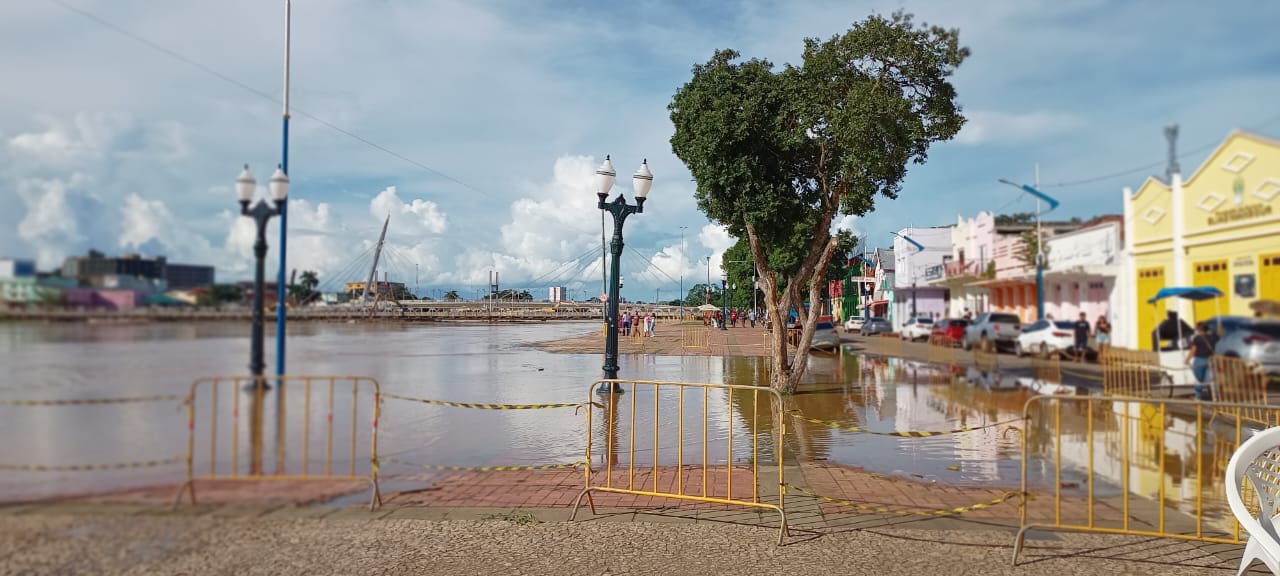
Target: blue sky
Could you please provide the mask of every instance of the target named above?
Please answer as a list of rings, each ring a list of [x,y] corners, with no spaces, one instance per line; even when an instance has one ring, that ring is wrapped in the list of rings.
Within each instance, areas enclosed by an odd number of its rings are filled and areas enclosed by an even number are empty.
[[[597,294],[601,276],[591,257],[601,238],[590,174],[606,154],[613,154],[622,190],[643,157],[656,175],[646,213],[628,220],[624,294],[635,299],[672,298],[682,276],[686,291],[732,241],[696,211],[689,174],[670,151],[667,103],[695,65],[725,46],[780,63],[797,60],[803,37],[830,37],[871,13],[906,8],[928,23],[958,28],[973,54],[954,77],[969,124],[956,140],[934,147],[927,165],[912,167],[899,201],[879,201],[876,213],[846,223],[877,245],[889,245],[891,229],[946,224],[982,209],[1029,211],[1034,202],[995,182],[998,177],[1030,181],[1038,161],[1044,190],[1062,201],[1061,217],[1120,212],[1120,191],[1163,167],[1070,187],[1054,186],[1163,162],[1163,124],[1180,123],[1183,171],[1193,171],[1214,144],[1235,127],[1280,136],[1275,94],[1280,93],[1280,46],[1272,37],[1280,6],[1273,2],[1102,1],[876,2],[632,2],[614,6],[561,2],[454,2],[307,0],[294,6],[289,267],[319,270],[322,281],[351,280],[385,215],[392,214],[390,274],[413,285],[473,292],[497,268],[508,287],[526,287],[542,298],[550,282]],[[264,94],[280,94],[283,3],[253,0],[146,2],[139,0],[61,0],[0,5],[0,67],[7,75],[0,106],[0,256],[35,257],[44,268],[91,247],[110,252],[133,251],[217,265],[223,281],[248,277],[252,238],[248,222],[236,216],[231,183],[245,161],[264,184],[280,155],[279,105],[68,8],[79,9]],[[317,117],[412,160],[408,163],[312,119]]]

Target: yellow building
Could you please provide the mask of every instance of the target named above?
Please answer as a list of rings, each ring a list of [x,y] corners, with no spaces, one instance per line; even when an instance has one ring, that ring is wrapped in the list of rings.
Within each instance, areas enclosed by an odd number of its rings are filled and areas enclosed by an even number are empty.
[[[1130,293],[1117,340],[1117,345],[1151,349],[1151,333],[1169,309],[1176,307],[1181,317],[1190,324],[1213,317],[1220,309],[1222,314],[1253,316],[1249,305],[1257,299],[1280,300],[1280,141],[1236,130],[1230,134],[1184,182],[1176,164],[1170,167],[1167,181],[1151,176],[1135,191],[1125,188],[1125,243],[1128,255],[1125,275],[1131,280]],[[1164,286],[1215,286],[1223,292],[1224,298],[1193,303],[1175,299],[1163,301],[1154,306],[1146,301]],[[1166,135],[1176,138],[1176,127]]]

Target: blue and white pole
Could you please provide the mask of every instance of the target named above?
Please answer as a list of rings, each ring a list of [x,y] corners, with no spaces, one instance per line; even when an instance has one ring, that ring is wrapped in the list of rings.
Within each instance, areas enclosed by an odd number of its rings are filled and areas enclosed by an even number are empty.
[[[1034,196],[1037,200],[1037,252],[1035,260],[1036,264],[1037,310],[1037,320],[1044,319],[1044,290],[1043,273],[1045,257],[1043,251],[1043,237],[1040,232],[1040,220],[1042,215],[1056,209],[1059,205],[1058,201],[1040,191],[1035,187],[1022,184],[1018,184],[1002,178],[997,181],[1001,183],[1012,186]],[[1041,210],[1041,201],[1048,204],[1048,210]],[[1038,183],[1038,165],[1037,167],[1037,185]]]
[[[276,389],[279,396],[283,387],[283,377],[286,373],[286,306],[287,288],[286,284],[287,212],[288,199],[279,204],[280,235],[279,250],[279,266],[277,287],[276,360],[276,371],[280,384]],[[291,0],[285,0],[285,31],[282,132],[282,153],[281,170],[288,176],[289,94]]]

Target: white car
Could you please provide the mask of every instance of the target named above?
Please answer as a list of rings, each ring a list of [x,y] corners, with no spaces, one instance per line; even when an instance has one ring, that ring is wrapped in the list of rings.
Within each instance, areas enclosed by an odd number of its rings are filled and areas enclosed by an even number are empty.
[[[917,317],[909,321],[901,330],[900,335],[903,340],[926,340],[930,337],[933,327],[933,319],[929,317]]]
[[[1014,351],[1017,356],[1022,356],[1026,354],[1034,354],[1045,356],[1052,354],[1071,353],[1074,347],[1074,322],[1062,320],[1052,321],[1042,319],[1024,327],[1014,343]]]
[[[860,331],[864,323],[864,319],[860,317],[851,317],[844,322],[844,329],[848,332],[856,332]]]

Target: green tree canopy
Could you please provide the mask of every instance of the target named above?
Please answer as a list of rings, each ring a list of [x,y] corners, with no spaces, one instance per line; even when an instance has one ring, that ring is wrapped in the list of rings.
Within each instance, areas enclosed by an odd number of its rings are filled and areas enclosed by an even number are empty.
[[[727,227],[732,236],[747,238],[773,324],[783,325],[783,313],[802,299],[799,289],[809,288],[808,299],[817,303],[829,263],[840,242],[830,229],[837,213],[863,215],[874,209],[876,197],[897,198],[908,164],[925,162],[930,144],[953,138],[964,124],[949,77],[967,56],[956,31],[914,23],[911,16],[900,11],[890,17],[872,16],[829,40],[805,39],[801,63],[776,70],[768,60],[744,60],[733,50],[718,50],[707,63],[693,66],[692,79],[677,91],[668,107],[676,131],[671,140],[674,153],[685,163],[697,183],[696,204],[710,219]],[[774,334],[772,386],[793,391],[803,373],[817,313],[814,306],[794,359],[789,357],[782,333]]]

